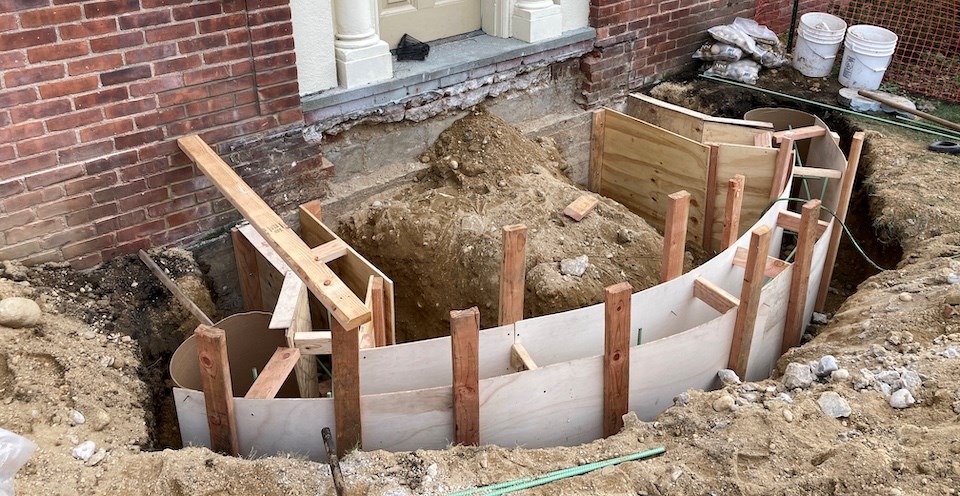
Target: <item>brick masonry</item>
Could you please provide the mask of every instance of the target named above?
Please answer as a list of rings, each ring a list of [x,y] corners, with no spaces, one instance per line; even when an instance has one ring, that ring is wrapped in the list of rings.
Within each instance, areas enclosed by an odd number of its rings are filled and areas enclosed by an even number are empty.
[[[284,210],[322,189],[322,179],[331,172],[323,168],[318,147],[304,140],[288,0],[124,0],[120,1],[0,0],[0,260],[13,259],[31,263],[66,260],[79,269],[92,266],[111,257],[151,246],[191,243],[238,219],[238,215],[178,149],[175,139],[196,132],[213,145],[274,208]]]

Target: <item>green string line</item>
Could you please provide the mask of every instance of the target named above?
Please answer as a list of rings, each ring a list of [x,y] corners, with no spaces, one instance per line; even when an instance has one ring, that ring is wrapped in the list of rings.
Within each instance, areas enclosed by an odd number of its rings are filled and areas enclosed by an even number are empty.
[[[626,462],[640,460],[663,454],[665,450],[664,446],[633,454],[555,471],[539,476],[529,476],[514,480],[447,494],[450,496],[464,496],[475,495],[492,496],[505,494],[549,483],[558,480],[584,474],[602,468]]]

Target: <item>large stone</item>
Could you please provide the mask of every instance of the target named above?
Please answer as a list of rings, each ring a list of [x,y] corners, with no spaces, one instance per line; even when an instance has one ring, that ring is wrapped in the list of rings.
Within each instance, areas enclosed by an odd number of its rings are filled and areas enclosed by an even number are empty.
[[[580,277],[584,274],[589,263],[589,259],[585,254],[572,259],[567,259],[561,260],[560,264],[561,274]]]
[[[915,400],[909,390],[905,389],[899,389],[890,396],[889,402],[890,406],[896,409],[905,409],[915,403]]]
[[[789,390],[800,388],[801,389],[809,387],[815,379],[815,377],[809,365],[793,362],[787,365],[787,367],[783,375],[782,380],[783,386]]]
[[[828,376],[833,372],[839,369],[837,361],[835,357],[831,355],[824,355],[819,361],[817,365],[817,376],[822,377]]]
[[[0,300],[0,326],[12,328],[17,328],[30,327],[39,324],[42,316],[42,312],[38,304],[34,301],[26,298],[18,297],[11,297]]]
[[[832,391],[828,391],[821,394],[817,402],[823,413],[833,418],[846,418],[851,414],[852,410],[848,403],[837,393]]]

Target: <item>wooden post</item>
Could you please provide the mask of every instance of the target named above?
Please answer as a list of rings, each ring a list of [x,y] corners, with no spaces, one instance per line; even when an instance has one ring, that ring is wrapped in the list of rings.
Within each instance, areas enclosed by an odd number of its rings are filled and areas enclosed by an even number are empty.
[[[704,207],[703,229],[702,236],[702,247],[708,252],[713,249],[713,229],[716,205],[717,187],[717,172],[720,147],[715,144],[709,144],[710,148],[707,174]]]
[[[685,243],[690,202],[690,194],[685,191],[679,191],[668,196],[669,201],[665,221],[661,278],[661,282],[666,282],[682,275],[685,249]]]
[[[456,440],[457,444],[479,446],[480,437],[479,370],[479,329],[480,315],[477,306],[466,310],[450,311],[453,379],[453,404]]]
[[[813,199],[803,205],[797,243],[796,254],[793,264],[793,270],[787,306],[787,310],[781,348],[781,354],[785,353],[792,347],[799,345],[804,325],[804,318],[814,248],[817,238],[817,230],[821,207],[821,200]]]
[[[503,227],[503,255],[501,268],[499,310],[499,325],[505,325],[514,323],[523,319],[523,308],[525,281],[525,264],[527,228],[524,224],[518,224]]]
[[[823,312],[829,287],[832,277],[843,229],[840,223],[845,222],[862,151],[865,136],[863,132],[854,133],[846,169],[843,173],[836,214],[839,222],[835,222],[835,226],[831,235],[830,242],[825,260],[815,307],[816,311]]]
[[[605,109],[601,108],[593,111],[592,118],[589,171],[588,178],[588,189],[595,193],[600,193],[602,168],[602,162],[604,143],[605,113]]]
[[[603,436],[608,437],[617,433],[623,428],[623,417],[629,409],[629,379],[631,307],[632,288],[629,283],[625,282],[605,288],[605,336],[603,370],[604,374],[603,395],[604,406],[603,413]]]
[[[337,319],[331,319],[332,348],[333,386],[336,432],[336,446],[338,456],[342,456],[350,450],[361,446],[362,435],[361,420],[358,329],[345,329]]]
[[[775,171],[769,199],[772,201],[778,198],[781,194],[787,183],[794,161],[794,140],[789,137],[784,137],[781,142],[776,159],[775,166]]]
[[[385,346],[389,344],[387,340],[385,307],[384,298],[384,282],[383,278],[375,276],[371,276],[370,284],[371,286],[372,310],[372,317],[375,341],[377,347]]]
[[[245,311],[252,311],[263,310],[260,281],[256,256],[256,250],[250,242],[241,234],[237,228],[231,228],[231,234],[241,292]]]
[[[724,250],[736,242],[739,235],[739,227],[745,184],[745,176],[738,174],[728,181],[728,188],[725,206],[725,214],[721,244],[721,250]]]
[[[206,413],[210,436],[212,450],[234,456],[239,456],[239,449],[234,408],[233,393],[225,334],[223,330],[200,324],[195,331],[202,387],[204,394]]]
[[[764,273],[770,245],[771,229],[767,226],[761,226],[752,231],[743,283],[740,295],[736,321],[728,362],[728,367],[736,372],[739,377],[746,379],[748,363],[761,293],[762,286],[765,278]]]
[[[294,308],[291,322],[285,332],[285,336],[288,348],[296,348],[295,336],[299,333],[308,333],[313,331],[312,319],[309,304],[309,294],[305,285],[300,282],[298,291],[295,297]],[[301,398],[316,398],[320,396],[319,387],[319,377],[316,356],[300,356],[296,364],[295,373]],[[293,277],[296,282],[300,280]],[[287,279],[283,283],[287,285]]]

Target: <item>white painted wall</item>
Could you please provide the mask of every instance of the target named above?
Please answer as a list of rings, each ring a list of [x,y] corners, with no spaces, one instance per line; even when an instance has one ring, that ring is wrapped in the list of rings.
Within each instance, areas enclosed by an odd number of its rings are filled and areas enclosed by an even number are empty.
[[[555,0],[555,3],[561,4],[562,14],[562,30],[566,31],[589,26],[589,10],[590,0]]]
[[[291,0],[290,3],[298,71],[300,94],[306,95],[337,86],[337,74],[334,50],[334,26],[331,0]]]

